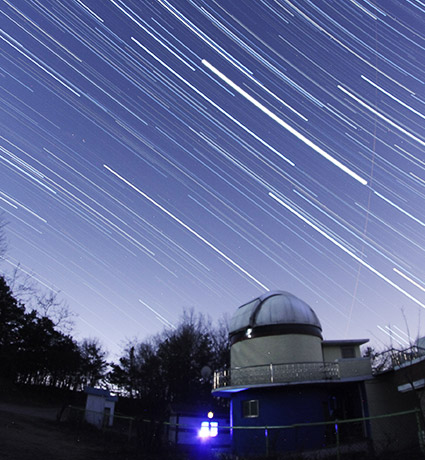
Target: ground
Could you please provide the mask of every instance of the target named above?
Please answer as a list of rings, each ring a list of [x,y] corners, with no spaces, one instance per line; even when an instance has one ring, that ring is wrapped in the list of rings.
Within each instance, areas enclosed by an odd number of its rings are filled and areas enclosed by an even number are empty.
[[[136,445],[134,441],[130,444],[125,436],[121,437],[114,436],[110,433],[104,433],[86,424],[73,424],[66,421],[66,411],[62,421],[58,423],[57,418],[61,405],[32,405],[25,402],[0,401],[0,460],[118,460],[136,460],[140,459],[149,460],[164,460],[168,459],[179,460],[199,459],[206,460],[210,458],[210,452],[178,452],[169,450],[150,454],[143,453]]]
[[[65,421],[57,422],[57,416],[61,406],[45,405],[33,405],[26,403],[9,402],[0,401],[0,460],[140,460],[210,460],[218,458],[211,452],[199,450],[195,451],[179,452],[169,450],[151,454],[147,454],[134,444],[129,443],[125,438],[115,438],[109,433],[104,433],[88,426],[71,424]],[[398,460],[410,459],[409,460],[423,459],[424,456],[415,452],[406,452],[397,454],[383,455],[379,458]],[[348,460],[354,457],[341,454],[341,459]],[[223,455],[222,460],[232,457]],[[272,458],[277,460],[284,457],[278,456]]]
[[[0,402],[0,459],[21,460],[55,460],[59,459],[66,460],[100,460],[112,458],[99,441],[99,436],[91,438],[78,430],[63,423],[59,424],[56,419],[59,408],[53,407],[39,407]]]

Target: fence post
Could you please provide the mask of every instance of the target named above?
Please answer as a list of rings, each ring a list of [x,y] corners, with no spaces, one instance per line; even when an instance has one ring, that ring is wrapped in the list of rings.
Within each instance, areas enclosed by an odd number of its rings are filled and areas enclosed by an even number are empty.
[[[424,427],[422,426],[420,414],[419,411],[422,409],[417,409],[416,414],[415,412],[418,430],[418,437],[419,445],[421,453],[425,455],[424,431]]]
[[[336,439],[337,449],[337,460],[340,460],[340,438],[339,431],[338,420],[335,420]]]
[[[128,436],[128,441],[132,440],[131,439],[132,432],[133,418],[131,418],[129,423]]]
[[[267,426],[265,426],[265,432],[264,430],[265,435],[266,447],[266,457],[270,456],[269,455],[269,448],[268,431]]]

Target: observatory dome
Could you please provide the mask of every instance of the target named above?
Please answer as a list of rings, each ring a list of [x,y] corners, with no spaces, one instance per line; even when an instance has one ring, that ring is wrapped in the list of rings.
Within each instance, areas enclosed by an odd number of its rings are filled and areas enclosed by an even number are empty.
[[[230,320],[229,331],[230,338],[232,343],[251,337],[269,335],[294,334],[312,335],[322,339],[322,330],[320,322],[317,316],[311,307],[306,303],[297,297],[290,293],[282,291],[270,291],[238,308],[238,309]]]

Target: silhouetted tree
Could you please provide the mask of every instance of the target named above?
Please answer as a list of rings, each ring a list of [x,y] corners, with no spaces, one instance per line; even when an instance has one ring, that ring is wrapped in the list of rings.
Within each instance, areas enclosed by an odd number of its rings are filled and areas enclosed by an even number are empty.
[[[201,402],[211,402],[211,377],[202,375],[201,371],[205,366],[214,369],[224,367],[228,362],[229,349],[227,328],[223,321],[217,328],[213,327],[210,320],[201,314],[196,314],[192,311],[185,311],[176,329],[167,328],[160,334],[147,341],[138,343],[134,341],[127,345],[118,364],[111,364],[112,369],[108,378],[110,382],[123,388],[131,398],[141,399],[149,403],[149,411],[161,412],[169,403],[178,402],[192,403]]]
[[[48,367],[48,375],[45,384],[61,388],[72,389],[79,389],[79,377],[81,361],[80,351],[78,345],[71,336],[63,334],[62,332],[54,330],[51,339],[50,351],[48,356],[51,363]]]
[[[4,277],[0,275],[0,375],[2,379],[12,383],[39,385],[46,385],[70,389],[77,389],[80,385],[81,375],[92,384],[96,384],[103,376],[106,368],[105,353],[96,341],[87,341],[83,342],[81,349],[71,336],[60,331],[51,319],[46,316],[42,316],[35,310],[27,312],[24,305],[15,298]]]
[[[119,364],[111,363],[111,370],[108,376],[108,380],[113,384],[119,387],[127,393],[131,399],[138,396],[139,378],[139,370],[136,363],[135,350],[136,345],[130,342],[129,342],[123,351],[123,356],[120,357]]]
[[[211,334],[212,344],[212,349],[213,359],[211,368],[214,370],[218,370],[230,367],[230,351],[229,330],[228,319],[225,315],[219,321],[216,327],[213,329],[213,333]]]
[[[37,312],[33,311],[25,315],[25,321],[22,327],[21,333],[24,338],[17,357],[17,361],[19,368],[17,379],[19,383],[54,386],[62,388],[73,389],[77,385],[81,362],[80,351],[78,346],[74,340],[69,336],[55,329],[53,322],[49,318],[37,316]]]
[[[210,400],[211,385],[202,378],[201,369],[205,366],[211,366],[214,360],[211,323],[201,314],[195,315],[193,311],[184,313],[181,321],[175,330],[166,330],[159,341],[157,354],[161,362],[162,373],[167,401],[172,402],[204,401]]]
[[[42,317],[47,317],[52,321],[55,328],[66,334],[71,333],[74,325],[74,319],[75,315],[70,309],[68,305],[64,300],[60,298],[59,293],[53,290],[43,290],[35,283],[31,274],[22,270],[18,263],[5,279],[10,288],[13,293],[14,297],[30,311],[34,310]]]
[[[24,306],[20,305],[13,296],[4,278],[0,275],[0,363],[1,375],[4,379],[13,381],[16,377],[17,367],[17,356],[23,342],[22,329],[25,322],[25,310]]]
[[[107,366],[106,357],[107,354],[97,339],[85,339],[79,344],[80,358],[79,374],[80,383],[83,387],[87,385],[93,387],[99,384],[105,378]]]

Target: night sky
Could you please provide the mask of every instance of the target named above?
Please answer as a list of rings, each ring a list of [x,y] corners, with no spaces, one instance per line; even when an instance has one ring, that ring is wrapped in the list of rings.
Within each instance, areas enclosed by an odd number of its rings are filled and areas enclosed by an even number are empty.
[[[6,0],[1,2],[0,114],[0,208],[7,225],[8,250],[0,270],[10,272],[18,263],[41,287],[58,291],[77,315],[74,337],[97,337],[114,354],[127,338],[143,338],[177,324],[183,309],[191,307],[216,319],[266,291],[277,289],[291,292],[308,303],[321,319],[325,338],[370,338],[378,347],[393,340],[395,346],[406,345],[407,333],[416,336],[425,305],[425,89],[425,3],[421,1],[195,0],[30,0],[17,2]]]

